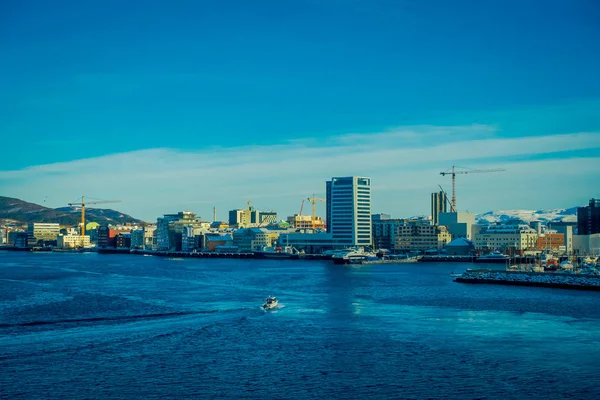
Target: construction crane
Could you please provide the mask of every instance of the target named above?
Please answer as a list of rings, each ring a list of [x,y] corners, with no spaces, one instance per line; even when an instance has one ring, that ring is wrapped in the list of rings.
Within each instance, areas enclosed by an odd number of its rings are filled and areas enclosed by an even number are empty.
[[[80,229],[82,241],[85,234],[85,207],[87,203],[87,205],[94,204],[117,203],[122,202],[119,200],[111,200],[97,201],[85,202],[84,197],[83,195],[81,198],[81,202],[69,203],[67,204],[70,206],[81,206],[81,231]]]
[[[457,212],[456,203],[456,194],[455,183],[456,175],[459,174],[483,173],[496,172],[501,172],[506,170],[502,168],[492,169],[470,169],[462,171],[457,171],[453,165],[451,171],[440,172],[440,175],[444,176],[448,175],[452,175],[452,192],[451,207],[453,212]]]
[[[319,201],[325,202],[326,200],[322,198],[315,197],[314,193],[313,196],[314,197],[309,197],[308,199],[312,204],[312,220],[311,218],[312,227],[315,228],[316,220],[316,202]]]
[[[300,207],[299,215],[301,218],[303,209],[304,205],[304,201],[306,200],[302,200],[301,209]]]

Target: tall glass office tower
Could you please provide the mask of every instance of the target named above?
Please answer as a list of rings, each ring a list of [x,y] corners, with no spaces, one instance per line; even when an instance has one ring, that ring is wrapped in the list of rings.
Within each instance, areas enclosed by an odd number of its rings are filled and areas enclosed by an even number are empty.
[[[354,177],[335,177],[326,183],[327,231],[330,232],[335,243],[339,245],[350,246],[372,246],[371,199],[371,179],[366,177]]]

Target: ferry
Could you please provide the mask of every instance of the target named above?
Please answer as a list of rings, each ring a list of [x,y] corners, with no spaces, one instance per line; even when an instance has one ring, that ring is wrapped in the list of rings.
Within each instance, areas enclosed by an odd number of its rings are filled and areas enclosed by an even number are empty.
[[[508,256],[497,251],[485,255],[477,257],[474,261],[476,262],[485,263],[491,263],[506,262],[509,258]]]
[[[359,264],[365,261],[375,261],[379,260],[376,254],[371,252],[365,252],[363,248],[359,247],[360,248],[353,248],[338,252],[333,255],[332,259],[335,264]]]

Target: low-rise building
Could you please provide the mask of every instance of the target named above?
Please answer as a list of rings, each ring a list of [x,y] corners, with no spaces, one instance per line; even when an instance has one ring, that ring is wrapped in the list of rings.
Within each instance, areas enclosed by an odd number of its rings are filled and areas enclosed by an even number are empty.
[[[536,249],[538,240],[538,234],[536,230],[525,224],[507,225],[494,224],[479,232],[475,238],[475,246],[477,250],[492,251],[496,250],[503,252],[510,250],[522,253],[529,250],[530,251]]]
[[[248,251],[248,252],[261,250],[265,247],[272,247],[272,235],[267,229],[261,228],[242,228],[233,232],[233,245],[238,247],[239,251],[242,252]]]
[[[80,236],[82,235],[71,235],[73,234],[64,235],[60,234],[57,238],[57,247],[62,249],[81,248],[81,247],[86,248],[91,246],[90,236],[88,235]]]
[[[543,232],[538,234],[536,245],[536,250],[546,250],[557,251],[561,248],[565,248],[565,235],[561,233],[553,232]]]
[[[118,234],[115,237],[116,248],[123,249],[127,249],[131,248],[131,233],[124,233],[122,232]]]
[[[405,226],[396,226],[394,250],[403,252],[414,251],[424,251],[431,250],[440,251],[452,240],[452,236],[448,231],[445,226],[423,225],[405,225]]]
[[[461,256],[468,255],[473,255],[475,247],[473,241],[460,237],[462,238],[457,238],[446,244],[445,249],[447,255],[457,255]]]
[[[115,237],[119,232],[111,228],[107,225],[102,225],[97,228],[98,241],[97,244],[98,248],[116,248],[116,241]]]
[[[225,247],[232,248],[233,244],[232,234],[216,233],[208,233],[201,236],[202,238],[201,243],[199,247],[204,251],[214,252],[219,247]]]

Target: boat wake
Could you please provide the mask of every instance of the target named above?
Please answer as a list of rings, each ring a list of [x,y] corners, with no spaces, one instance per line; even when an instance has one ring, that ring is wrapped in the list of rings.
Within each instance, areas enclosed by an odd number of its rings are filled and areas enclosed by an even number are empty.
[[[34,321],[11,324],[5,324],[7,323],[0,324],[0,328],[5,328],[24,327],[50,325],[87,323],[96,322],[131,321],[176,317],[203,314],[210,314],[219,312],[219,310],[214,309],[212,310],[186,311],[166,313],[162,313],[138,315],[129,315],[110,317],[77,318],[71,319],[67,319],[39,321]]]

